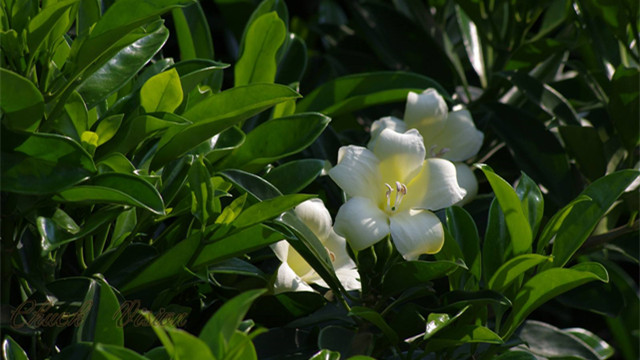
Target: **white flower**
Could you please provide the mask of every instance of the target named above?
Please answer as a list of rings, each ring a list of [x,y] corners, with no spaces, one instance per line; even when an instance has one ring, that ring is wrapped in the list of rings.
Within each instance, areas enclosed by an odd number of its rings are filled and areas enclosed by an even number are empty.
[[[326,248],[337,276],[346,290],[353,290],[360,289],[359,275],[352,259],[348,256],[345,239],[337,235],[331,227],[331,217],[321,199],[312,199],[304,202],[295,207],[294,211],[296,215],[316,236]],[[329,287],[298,252],[291,247],[287,241],[282,240],[271,246],[277,257],[282,263],[278,270],[274,287],[275,294],[290,291],[315,291],[308,285],[314,283],[325,287]]]
[[[450,206],[463,198],[466,192],[457,185],[455,165],[447,160],[435,158],[424,159],[426,152],[422,137],[415,128],[402,134],[390,129],[383,129],[378,135],[374,144],[366,148],[358,146],[340,147],[338,163],[328,174],[351,198],[339,209],[334,226],[336,232],[345,237],[355,250],[361,250],[374,244],[390,234],[397,249],[406,260],[414,259],[424,253],[437,253],[444,243],[444,234],[442,225],[437,216],[428,210],[435,210]]]
[[[465,109],[448,112],[446,103],[442,97],[436,90],[431,88],[420,94],[412,92],[408,94],[405,110],[404,121],[394,117],[385,117],[373,122],[371,129],[372,138],[370,145],[375,143],[377,137],[383,129],[390,128],[401,133],[412,128],[417,129],[423,137],[424,142],[428,157],[437,157],[456,162],[457,176],[460,187],[464,188],[467,193],[466,197],[457,205],[461,205],[471,200],[477,194],[478,184],[473,172],[463,161],[473,157],[477,154],[482,145],[484,137],[483,133],[477,130],[474,124],[470,113]]]

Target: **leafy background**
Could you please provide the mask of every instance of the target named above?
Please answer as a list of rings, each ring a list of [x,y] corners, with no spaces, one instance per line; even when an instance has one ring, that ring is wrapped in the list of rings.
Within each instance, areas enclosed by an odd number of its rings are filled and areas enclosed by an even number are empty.
[[[625,191],[637,175],[639,156],[638,3],[633,1],[330,1],[154,1],[6,1],[2,3],[1,59],[2,161],[2,325],[4,358],[239,358],[333,358],[364,354],[380,358],[533,358],[638,358],[638,191]],[[438,213],[449,231],[443,252],[418,261],[391,265],[395,255],[384,242],[374,248],[378,260],[368,269],[371,253],[353,254],[367,280],[380,279],[373,294],[345,294],[317,237],[287,211],[317,193],[334,215],[344,199],[340,191],[323,173],[343,144],[366,144],[370,123],[382,116],[401,114],[408,91],[417,91],[435,86],[451,105],[465,104],[486,140],[474,162],[488,164],[477,172],[481,194],[470,204]],[[329,284],[331,292],[273,294],[270,289],[278,262],[267,246],[285,237]],[[79,327],[12,327],[10,313],[27,300],[53,304],[53,312],[74,312],[87,300],[93,304]],[[126,300],[139,300],[143,308],[189,314],[186,326],[120,326],[112,316]],[[367,295],[381,296],[381,300],[369,301]]]

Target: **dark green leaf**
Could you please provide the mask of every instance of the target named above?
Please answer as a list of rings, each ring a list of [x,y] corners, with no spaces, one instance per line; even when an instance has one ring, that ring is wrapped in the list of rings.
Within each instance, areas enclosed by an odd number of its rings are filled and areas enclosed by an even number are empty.
[[[634,148],[640,144],[640,127],[637,120],[640,116],[640,86],[637,81],[639,74],[638,69],[626,68],[621,65],[616,71],[611,81],[611,90],[608,94],[610,100],[608,104],[608,110],[619,135],[626,147],[630,150]],[[608,8],[617,8],[615,5]]]
[[[19,344],[15,342],[11,336],[7,335],[3,341],[2,347],[3,357],[4,360],[28,360],[26,352],[21,348]]]
[[[274,84],[251,84],[246,86],[233,88],[211,96],[200,102],[184,114],[185,118],[193,122],[189,125],[176,130],[172,129],[163,136],[158,147],[158,151],[154,157],[151,167],[154,168],[180,156],[203,141],[210,138],[224,130],[280,102],[299,97],[296,92],[285,86]]]
[[[75,334],[76,342],[85,341],[120,346],[124,346],[124,335],[123,328],[118,323],[120,312],[120,305],[116,297],[109,284],[99,277],[91,282],[83,303],[91,303],[90,310],[86,313]]]
[[[222,132],[217,136],[215,136],[202,144],[196,149],[196,152],[205,155],[207,159],[210,163],[214,163],[229,154],[244,143],[246,136],[239,128],[234,126],[227,129]]]
[[[235,85],[239,86],[254,83],[273,83],[275,79],[277,69],[276,58],[276,53],[284,41],[286,33],[286,28],[284,23],[275,11],[260,16],[251,23],[246,34],[243,50],[239,59],[235,67]]]
[[[69,138],[57,135],[35,133],[28,136],[16,134],[6,130],[2,130],[2,151],[1,155],[2,171],[2,190],[12,192],[28,194],[44,194],[53,193],[69,187],[87,178],[97,170],[89,154],[76,142]]]
[[[57,26],[59,21],[63,21],[63,26],[53,34],[56,37],[65,33],[71,25],[68,12],[72,6],[76,5],[79,0],[67,0],[65,1],[61,1],[42,8],[40,12],[29,21],[28,28],[28,39],[29,51],[31,54],[35,54],[40,46]]]
[[[536,360],[539,359],[532,354],[528,352],[520,351],[508,351],[495,358],[497,360]]]
[[[482,249],[482,260],[484,279],[489,279],[513,252],[508,229],[505,221],[505,217],[497,198],[493,198],[489,210],[489,214]]]
[[[276,217],[286,211],[291,209],[300,203],[315,197],[315,195],[297,194],[290,194],[262,201],[253,205],[241,212],[239,216],[230,224],[238,229],[245,228]]]
[[[372,323],[382,331],[389,341],[393,344],[397,343],[399,340],[397,333],[390,327],[380,314],[373,310],[365,307],[357,306],[352,306],[349,315],[354,316],[362,318]]]
[[[69,189],[59,192],[56,196],[57,201],[70,202],[93,203],[109,203],[129,205],[143,208],[157,214],[164,214],[164,203],[158,191],[149,183],[138,176],[120,173],[104,173],[92,178],[90,185],[79,185]]]
[[[161,26],[142,37],[127,45],[121,49],[103,65],[82,82],[82,84],[77,90],[83,97],[89,108],[93,107],[110,95],[118,90],[131,80],[150,60],[162,47],[169,37],[169,31],[165,26]]]
[[[473,68],[478,75],[482,87],[487,87],[487,77],[483,53],[483,48],[476,24],[470,19],[461,7],[456,6],[456,17],[461,33],[465,50],[466,50],[467,56]]]
[[[0,68],[0,77],[2,80],[0,83],[0,108],[3,112],[2,123],[8,128],[15,131],[35,131],[40,123],[44,110],[44,100],[42,95],[36,86],[26,78],[11,71],[4,68]]]
[[[582,173],[589,179],[593,181],[605,175],[607,164],[604,151],[604,146],[599,136],[597,129],[592,127],[572,126],[562,126],[558,128],[564,142],[568,154],[575,159]]]
[[[447,93],[440,85],[430,78],[417,74],[402,72],[376,72],[345,76],[326,83],[319,87],[299,101],[296,107],[296,113],[315,111],[320,112],[328,116],[335,116],[375,105],[396,102],[404,102],[410,91],[420,92],[427,88],[433,87],[437,89],[439,93],[448,98]]]
[[[585,329],[579,328],[571,328],[567,329],[563,329],[562,332],[570,334],[578,338],[588,345],[593,351],[597,353],[600,360],[608,359],[614,355],[615,351],[613,347],[596,335],[589,331]]]
[[[270,120],[260,125],[248,133],[243,144],[238,148],[219,165],[223,168],[239,168],[249,171],[257,171],[269,163],[298,152],[310,145],[320,134],[330,122],[329,118],[321,114],[300,114],[292,116]]]
[[[192,198],[191,212],[200,222],[202,226],[208,225],[208,220],[214,215],[213,201],[214,199],[214,189],[211,180],[211,176],[204,163],[202,157],[197,157],[194,161],[189,170],[188,177]]]
[[[264,178],[279,189],[284,194],[291,194],[296,193],[302,190],[317,178],[321,173],[325,164],[323,160],[315,159],[302,159],[288,162],[277,167],[265,175]]]
[[[295,34],[289,33],[287,38],[281,50],[284,54],[279,63],[276,78],[276,83],[291,84],[300,81],[306,69],[307,63],[307,47],[303,39]]]
[[[148,115],[142,115],[132,119],[128,119],[119,129],[110,142],[98,150],[98,154],[118,152],[125,154],[133,149],[150,137],[172,127],[185,126],[189,123],[185,122],[181,123],[173,121],[173,118],[167,120]]]
[[[395,294],[414,286],[423,285],[431,281],[445,276],[461,266],[460,264],[450,261],[443,260],[441,261],[428,262],[424,261],[409,261],[398,263],[390,268],[383,279],[382,288],[383,293],[391,295]]]
[[[511,57],[504,70],[517,70],[521,69],[526,70],[530,70],[540,63],[541,63],[549,57],[549,54],[558,53],[567,48],[567,45],[552,38],[542,38],[542,39],[524,44],[512,53]]]
[[[457,242],[464,256],[464,260],[469,269],[469,272],[475,277],[477,281],[480,281],[482,272],[480,245],[480,238],[475,223],[469,213],[461,207],[454,206],[446,209],[447,225],[450,232]]]
[[[185,60],[198,58],[205,59],[214,59],[214,53],[213,42],[211,36],[211,32],[201,5],[197,2],[192,5],[178,9],[173,9],[172,14],[176,31],[177,39],[180,50],[180,59]]]
[[[220,174],[230,181],[237,187],[250,194],[257,200],[261,201],[281,196],[282,194],[277,188],[264,179],[256,175],[238,170],[227,170],[220,173]]]
[[[504,263],[492,276],[488,283],[488,287],[493,290],[500,291],[504,290],[515,280],[526,271],[546,261],[551,261],[551,257],[535,254],[524,254],[515,257]]]
[[[584,195],[580,195],[552,216],[545,226],[538,240],[537,248],[536,252],[542,254],[544,250],[560,228],[566,218],[572,210],[575,205],[581,202],[586,201],[590,202],[592,201],[588,196]]]
[[[529,223],[533,238],[535,238],[543,216],[544,208],[544,198],[537,184],[533,180],[523,173],[521,178],[516,188],[516,193],[521,202],[523,212]]]
[[[567,332],[545,323],[533,320],[527,320],[519,334],[521,339],[527,342],[529,350],[533,353],[539,356],[551,357],[572,356],[582,359],[594,360],[598,360],[602,359],[584,342],[579,338]]]
[[[503,343],[502,338],[488,328],[477,325],[461,325],[463,326],[448,327],[440,332],[428,342],[426,349],[427,352],[440,350],[451,347],[455,348],[467,343],[478,343],[501,344]]]

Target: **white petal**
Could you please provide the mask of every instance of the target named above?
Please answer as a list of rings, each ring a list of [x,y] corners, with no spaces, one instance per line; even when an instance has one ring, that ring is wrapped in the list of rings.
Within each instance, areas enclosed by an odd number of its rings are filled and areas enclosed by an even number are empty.
[[[359,196],[373,199],[376,203],[380,202],[384,198],[385,192],[384,186],[379,171],[379,161],[375,155],[369,150],[363,147],[350,145],[339,148],[338,160],[338,164],[329,171],[329,176],[350,196]]]
[[[358,251],[366,248],[376,243],[386,236],[389,232],[388,216],[373,203],[370,199],[359,197],[355,197],[350,199],[339,209],[334,226],[336,233],[346,238],[352,248]]]
[[[305,282],[289,267],[287,263],[283,263],[278,269],[275,283],[274,284],[274,293],[277,294],[284,292],[291,291],[315,291]]]
[[[422,254],[430,254],[437,253],[442,248],[444,241],[444,231],[441,223],[437,216],[430,212],[425,210],[411,210],[394,214],[391,218],[391,234],[392,240],[400,254],[407,260],[413,260],[418,258]]]
[[[431,88],[420,94],[412,92],[408,93],[405,109],[404,119],[408,128],[417,128],[421,133],[426,134],[438,132],[444,127],[444,122],[448,112],[446,103],[440,94],[435,89]]]
[[[391,116],[387,116],[373,122],[370,129],[371,139],[367,146],[370,149],[374,148],[377,138],[381,131],[387,128],[391,129],[397,132],[403,133],[407,130],[405,122],[398,118]]]
[[[303,202],[297,205],[294,210],[297,217],[322,241],[328,237],[331,231],[332,220],[329,212],[321,199],[315,198]]]
[[[379,135],[375,143],[375,147],[371,149],[380,161],[379,167],[383,182],[394,186],[395,182],[398,181],[405,184],[415,177],[420,170],[426,153],[422,137],[417,130],[412,129],[404,133],[399,133],[390,129],[383,129]]]
[[[313,269],[296,250],[292,248],[286,240],[283,240],[271,245],[271,247],[277,257],[281,262],[286,263],[289,268],[299,277],[310,283],[318,276]]]
[[[451,206],[461,200],[467,192],[458,185],[456,174],[456,168],[453,163],[447,160],[436,158],[430,158],[425,160],[422,172],[411,182],[407,184],[408,190],[402,205],[405,208],[419,208],[423,209],[436,210]]]
[[[455,205],[461,206],[468,203],[473,200],[476,196],[478,191],[478,183],[477,179],[474,174],[472,169],[467,165],[463,163],[454,163],[456,170],[456,175],[459,186],[467,192],[463,199],[456,203]]]
[[[281,240],[271,245],[270,246],[272,250],[275,254],[278,259],[282,262],[286,262],[287,260],[290,247],[289,243],[285,240]]]
[[[358,290],[362,287],[359,281],[359,274],[357,270],[355,262],[349,257],[346,247],[346,240],[332,231],[331,232],[325,243],[325,246],[329,252],[334,270],[338,278],[346,290]],[[320,279],[314,282],[323,287],[329,287],[324,280]]]
[[[435,145],[435,153],[442,151],[443,155],[440,157],[453,161],[461,161],[466,160],[476,155],[482,146],[484,135],[481,131],[477,130],[474,124],[470,113],[466,110],[459,110],[448,114],[443,130],[433,137],[425,140],[425,146],[428,148]]]
[[[336,274],[342,285],[347,291],[360,290],[361,288],[360,276],[357,269],[354,264],[354,268],[343,268],[336,270]]]

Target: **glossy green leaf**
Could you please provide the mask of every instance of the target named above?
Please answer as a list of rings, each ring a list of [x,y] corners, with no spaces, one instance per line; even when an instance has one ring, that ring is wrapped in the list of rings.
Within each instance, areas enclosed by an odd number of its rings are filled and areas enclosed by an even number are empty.
[[[441,307],[437,308],[438,311],[448,311],[451,309],[460,309],[468,305],[472,304],[477,306],[491,304],[509,307],[511,304],[510,300],[503,295],[495,291],[490,290],[468,291],[454,290],[445,293],[440,297]]]
[[[109,345],[101,343],[97,343],[95,346],[93,356],[92,358],[97,358],[97,354],[101,355],[104,358],[111,360],[111,359],[128,360],[147,360],[147,358],[139,354],[134,351],[124,347],[120,346]]]
[[[250,25],[246,34],[243,50],[237,63],[234,70],[235,78],[235,85],[239,86],[254,83],[273,83],[275,79],[277,67],[276,58],[276,53],[284,41],[286,33],[286,28],[284,22],[279,18],[277,13],[274,11],[257,17]]]
[[[316,353],[311,357],[310,356],[309,360],[340,360],[340,353],[338,352],[325,349],[323,349]]]
[[[425,261],[407,261],[396,264],[388,270],[383,280],[382,287],[383,293],[391,295],[395,294],[414,286],[423,285],[431,281],[445,276],[460,267],[460,264],[450,261],[444,260],[440,261],[429,262]]]
[[[76,23],[77,30],[76,30],[79,37],[83,37],[89,34],[91,26],[97,22],[100,18],[101,14],[100,4],[98,0],[83,0],[78,5],[78,11]]]
[[[239,170],[227,170],[220,173],[220,174],[230,181],[237,187],[248,193],[257,200],[261,201],[282,195],[282,193],[274,186],[264,179],[256,175]]]
[[[584,265],[580,265],[573,268],[552,268],[537,274],[532,278],[526,282],[518,292],[513,302],[513,309],[506,321],[505,321],[503,334],[505,338],[510,337],[516,329],[526,318],[530,313],[544,303],[560,294],[590,281],[596,280],[607,282],[608,278],[606,271],[602,265],[595,263]]]
[[[239,229],[245,228],[276,217],[286,211],[291,209],[300,203],[315,197],[315,195],[297,194],[290,194],[262,201],[251,206],[242,211],[231,225]]]
[[[176,30],[177,39],[180,50],[180,59],[185,60],[198,58],[205,59],[214,59],[214,49],[209,26],[201,5],[197,2],[186,7],[171,10]]]
[[[526,70],[532,70],[537,64],[541,63],[548,58],[549,54],[561,52],[567,48],[567,45],[553,38],[540,38],[542,39],[523,44],[517,49],[513,53],[504,69],[507,70],[517,70],[521,69]]]
[[[83,341],[120,346],[124,346],[124,334],[123,329],[118,323],[120,312],[120,304],[109,284],[101,278],[97,278],[91,282],[83,302],[92,304],[89,310],[84,316],[83,320],[75,332],[76,342]]]
[[[56,219],[55,216],[51,219],[43,217],[37,217],[36,222],[37,230],[40,235],[41,239],[40,243],[42,252],[45,254],[67,243],[82,239],[95,233],[105,225],[113,221],[121,213],[121,209],[115,208],[104,208],[86,216],[79,231],[75,231],[70,234],[66,234],[61,231],[64,229]]]
[[[213,360],[218,358],[214,357],[210,349],[205,342],[184,330],[167,327],[163,328],[167,332],[173,343],[173,356],[177,359],[194,359]]]
[[[505,217],[497,198],[494,198],[490,204],[488,219],[482,249],[482,262],[484,279],[489,279],[496,271],[507,259],[513,252],[508,229],[506,224]]]
[[[497,360],[537,360],[538,358],[534,355],[528,352],[520,351],[508,351],[495,358]]]
[[[292,116],[270,120],[260,125],[247,134],[244,143],[225,159],[220,166],[224,168],[238,168],[249,171],[257,171],[269,163],[298,152],[310,145],[322,132],[331,120],[322,114],[299,114]]]
[[[464,46],[468,58],[473,68],[479,77],[482,87],[487,87],[487,77],[483,53],[483,49],[480,37],[478,33],[478,29],[476,25],[459,6],[456,6],[456,18],[460,28]]]
[[[380,329],[384,334],[388,340],[393,344],[397,343],[399,340],[397,333],[390,327],[380,314],[373,310],[365,307],[357,306],[353,306],[350,310],[349,315],[359,317],[366,320],[370,322]]]
[[[530,177],[523,173],[516,187],[516,193],[521,202],[522,209],[524,214],[527,219],[530,226],[533,238],[535,238],[543,216],[544,210],[544,199],[539,187]]]
[[[502,338],[497,334],[485,327],[478,325],[460,325],[462,326],[448,327],[441,331],[427,343],[426,351],[430,352],[452,347],[455,348],[468,343],[477,343],[502,344],[503,342]]]
[[[27,354],[20,346],[11,336],[7,335],[3,341],[2,347],[3,357],[4,360],[28,360]]]
[[[202,157],[196,157],[189,170],[188,177],[192,198],[191,213],[199,220],[201,225],[207,225],[209,220],[214,214],[215,211],[213,206],[214,194],[214,189],[211,180],[211,176],[204,163]]]
[[[196,153],[204,155],[210,163],[214,163],[228,155],[235,149],[242,145],[246,138],[244,132],[237,127],[233,126],[204,142],[193,151]]]
[[[588,196],[584,195],[580,195],[564,207],[554,214],[545,226],[539,237],[537,245],[536,253],[542,253],[547,246],[551,240],[557,233],[566,218],[572,210],[575,205],[581,202],[590,202],[592,201]]]
[[[637,69],[630,68],[626,68],[621,65],[616,70],[610,84],[612,90],[608,93],[610,101],[607,108],[620,137],[627,148],[632,149],[636,147],[640,144],[640,127],[635,119],[640,118],[640,86],[637,80],[639,74]]]
[[[52,123],[46,124],[51,126],[62,134],[72,138],[77,141],[80,141],[80,135],[85,131],[89,129],[88,116],[87,108],[83,98],[78,92],[74,91],[69,97],[64,107],[64,111],[60,116],[50,120]]]
[[[3,130],[1,161],[2,165],[1,180],[2,190],[26,194],[46,194],[60,191],[88,178],[96,169],[90,156],[79,144],[69,138],[57,135],[36,133],[28,136],[11,133],[7,130]]]
[[[186,126],[189,122],[175,122],[174,118],[168,119],[163,119],[149,115],[142,115],[134,118],[126,120],[121,126],[110,142],[98,149],[98,154],[102,154],[101,150],[106,154],[115,152],[119,152],[124,154],[128,153],[147,139],[169,128],[173,127]]]
[[[233,335],[249,309],[254,300],[266,292],[263,288],[258,290],[250,290],[239,295],[226,302],[207,322],[200,333],[199,338],[208,345],[217,358],[222,359],[229,350],[229,344]]]
[[[44,110],[44,100],[42,95],[36,86],[30,81],[22,76],[4,68],[0,68],[0,76],[2,80],[0,83],[0,108],[3,112],[2,123],[8,128],[15,131],[35,131],[40,123]]]
[[[183,96],[179,73],[173,68],[152,77],[140,89],[141,105],[147,113],[158,112],[173,112],[182,102]]]
[[[427,88],[433,87],[437,89],[439,93],[448,98],[447,92],[435,81],[427,77],[417,74],[402,72],[377,72],[349,75],[333,80],[322,85],[299,101],[296,107],[296,113],[315,111],[320,112],[328,116],[336,116],[375,105],[396,102],[404,102],[409,91],[420,92]]]
[[[605,359],[600,357],[589,345],[576,336],[570,333],[543,322],[533,320],[529,320],[525,322],[519,335],[521,339],[527,342],[529,351],[539,356],[558,358],[559,357],[576,357],[581,359],[598,360]]]
[[[115,134],[120,126],[121,123],[124,116],[122,113],[117,115],[113,115],[101,120],[98,124],[96,129],[96,133],[99,139],[97,145],[99,146],[110,140]]]
[[[211,60],[199,59],[194,59],[192,60],[182,61],[174,65],[180,76],[183,94],[187,94],[197,87],[197,85],[212,77],[217,74],[221,74],[223,69],[227,68],[231,65]]]
[[[510,72],[503,74],[497,74],[504,77],[514,85],[531,101],[550,115],[558,118],[566,125],[580,125],[579,117],[576,112],[564,96],[550,86],[525,73],[519,72]]]
[[[124,47],[117,52],[113,57],[83,81],[78,91],[83,97],[89,108],[93,107],[103,100],[111,94],[117,91],[130,81],[152,58],[163,47],[169,36],[169,32],[167,28],[163,26],[159,26],[154,30]]]
[[[207,245],[202,248],[193,262],[195,268],[197,268],[237,256],[260,249],[283,239],[282,235],[263,225],[256,225],[232,234]]]
[[[605,159],[604,146],[601,140],[597,129],[592,127],[572,126],[562,126],[558,128],[564,142],[568,154],[575,159],[582,173],[589,179],[593,181],[605,175],[607,167],[607,160]]]
[[[283,21],[286,29],[289,27],[289,13],[285,1],[281,0],[262,0],[251,14],[245,26],[240,39],[239,49],[239,53],[242,53],[244,48],[250,27],[253,25],[258,18],[271,12],[276,12],[278,17]]]
[[[276,78],[276,83],[289,84],[299,82],[304,74],[307,64],[307,47],[303,39],[299,36],[293,33],[289,33],[281,49],[283,56],[279,63]]]
[[[623,170],[606,176],[595,181],[580,194],[588,197],[593,200],[576,203],[558,229],[553,245],[552,256],[554,257],[553,266],[564,266],[581,246],[594,229],[599,221],[628,186],[630,184],[640,176],[640,172],[633,170]]]
[[[597,353],[600,360],[607,359],[611,357],[616,353],[613,347],[596,335],[589,331],[585,329],[579,328],[568,328],[561,331],[568,333],[578,338],[588,345],[593,351]]]
[[[265,175],[264,178],[279,189],[284,194],[292,194],[301,191],[315,180],[321,173],[325,165],[324,161],[317,159],[302,159],[288,162],[277,167]]]
[[[69,189],[61,191],[55,197],[58,201],[69,202],[92,203],[109,203],[129,205],[143,208],[156,214],[164,214],[164,203],[158,191],[149,183],[138,176],[120,173],[106,173],[93,177],[89,185],[78,185]]]
[[[427,318],[426,323],[426,328],[423,339],[425,340],[430,338],[434,335],[439,331],[446,327],[453,322],[465,312],[468,308],[468,306],[461,310],[453,316],[446,313],[430,313]]]
[[[296,92],[285,86],[274,84],[253,84],[245,86],[233,88],[211,96],[200,102],[182,115],[193,123],[188,126],[175,130],[168,131],[161,139],[157,152],[153,159],[151,167],[154,168],[180,156],[203,141],[240,122],[280,102],[299,97]]]
[[[535,254],[524,254],[515,257],[504,263],[492,276],[488,283],[488,287],[493,290],[502,291],[506,289],[512,282],[520,277],[524,272],[546,261],[551,261],[551,257]]]
[[[533,239],[531,227],[530,227],[517,194],[510,184],[500,177],[487,165],[479,165],[491,185],[495,195],[505,216],[505,221],[510,237],[514,255],[519,255],[530,251]]]
[[[453,206],[446,209],[446,223],[450,233],[457,242],[464,256],[464,260],[469,269],[470,273],[480,282],[482,271],[480,243],[479,235],[474,221],[467,211],[460,207]]]
[[[100,173],[111,171],[130,174],[134,174],[136,169],[134,165],[121,153],[114,152],[99,161],[96,165]]]
[[[28,41],[29,51],[31,54],[35,54],[40,46],[50,34],[58,21],[63,19],[68,22],[69,16],[68,12],[72,6],[76,5],[79,0],[67,0],[54,3],[41,9],[41,11],[29,21],[28,28]],[[66,26],[57,31],[61,35],[67,32],[72,23],[65,23]]]
[[[514,107],[502,104],[492,104],[491,108],[495,116],[491,117],[490,124],[499,137],[505,141],[520,168],[535,181],[543,184],[550,191],[547,198],[558,204],[562,204],[574,198],[577,194],[571,178],[569,163],[564,150],[553,134],[546,130],[544,125],[527,113]],[[537,139],[531,142],[530,139]]]

